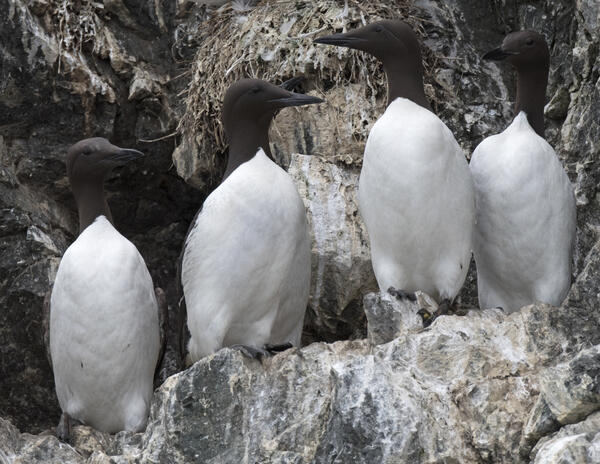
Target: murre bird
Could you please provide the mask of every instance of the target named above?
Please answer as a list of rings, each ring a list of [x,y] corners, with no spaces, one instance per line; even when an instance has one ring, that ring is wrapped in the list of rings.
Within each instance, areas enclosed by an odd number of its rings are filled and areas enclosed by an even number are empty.
[[[238,346],[244,354],[259,357],[279,348],[270,345],[299,345],[303,321],[309,295],[310,273],[310,238],[304,205],[294,183],[288,174],[271,160],[268,131],[271,122],[278,110],[285,107],[319,103],[324,100],[308,95],[298,94],[257,79],[243,79],[230,86],[225,95],[222,111],[222,119],[229,147],[227,167],[221,183],[207,198],[191,225],[181,254],[180,277],[184,299],[182,303],[187,315],[181,328],[189,330],[190,338],[182,347],[186,365],[227,346]]]
[[[45,335],[54,375],[57,396],[63,413],[57,431],[60,438],[68,441],[72,418],[104,432],[114,433],[122,430],[141,431],[146,425],[153,389],[153,377],[164,347],[164,330],[166,303],[162,290],[155,289],[146,265],[136,247],[115,229],[103,188],[104,178],[112,169],[142,156],[138,150],[119,148],[103,138],[89,138],[81,141],[69,148],[67,158],[67,173],[78,208],[80,229],[78,237],[65,252],[61,260],[53,287],[46,299],[44,311],[49,330]]]
[[[517,93],[514,120],[503,133],[485,138],[473,152],[470,166],[476,190],[476,227],[474,237],[474,252],[477,269],[479,303],[481,308],[501,307],[510,313],[536,301],[557,305],[563,301],[570,287],[571,275],[571,258],[576,232],[576,210],[573,188],[554,150],[544,139],[544,107],[549,68],[549,51],[543,36],[533,31],[519,31],[507,35],[500,47],[484,55],[485,60],[504,60],[513,65],[517,72]]]
[[[441,303],[437,314],[444,314],[463,284],[470,263],[472,230],[474,218],[474,197],[472,181],[466,160],[451,131],[432,111],[424,93],[422,57],[417,37],[408,25],[398,20],[384,20],[341,34],[336,34],[315,39],[316,43],[348,47],[369,53],[382,62],[388,81],[388,103],[386,111],[376,122],[370,132],[365,149],[362,169],[359,180],[359,208],[369,233],[373,268],[381,291],[388,291],[392,286],[398,294],[407,296],[418,290],[424,291]],[[432,319],[428,313],[422,313],[427,325]]]

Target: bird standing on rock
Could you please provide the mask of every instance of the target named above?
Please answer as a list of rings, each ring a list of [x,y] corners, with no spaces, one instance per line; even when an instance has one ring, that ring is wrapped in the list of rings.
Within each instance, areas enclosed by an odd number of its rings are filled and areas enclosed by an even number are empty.
[[[479,303],[481,308],[501,307],[510,313],[536,301],[557,305],[561,304],[570,288],[572,252],[576,234],[576,209],[573,188],[554,150],[544,139],[544,102],[549,70],[549,51],[543,35],[527,30],[508,34],[500,47],[484,55],[483,59],[508,61],[517,70],[517,94],[514,120],[504,132],[487,138],[474,150],[470,166],[476,188],[476,213],[477,223],[474,239],[474,252],[477,269]]]
[[[245,354],[258,357],[291,344],[299,345],[310,286],[310,238],[304,204],[291,177],[271,159],[268,132],[270,124],[277,111],[285,107],[321,103],[321,98],[299,94],[257,79],[242,79],[229,87],[224,98],[222,118],[229,147],[228,163],[222,182],[207,198],[191,225],[182,251],[179,273],[183,297],[181,301],[181,349],[187,365],[226,346],[237,346]],[[189,343],[184,335],[186,326],[190,335]]]
[[[435,316],[445,313],[462,286],[470,263],[474,209],[474,194],[472,180],[466,160],[452,133],[432,111],[424,93],[422,57],[417,37],[408,25],[399,20],[384,20],[341,34],[336,34],[315,39],[316,43],[345,47],[367,52],[382,62],[388,81],[388,104],[385,112],[374,125],[367,140],[359,183],[359,208],[369,234],[373,267],[380,290],[397,289],[396,294],[407,296],[418,290],[424,291],[441,303],[438,312],[434,315],[421,311],[426,323],[430,323]]]
[[[54,373],[56,392],[63,414],[57,431],[60,439],[69,440],[72,418],[104,432],[115,433],[122,430],[140,431],[145,428],[153,391],[153,376],[164,350],[164,325],[166,318],[166,302],[162,290],[154,288],[151,277],[142,257],[134,245],[115,229],[103,188],[104,178],[114,168],[144,155],[138,150],[118,148],[103,138],[90,138],[78,142],[69,149],[67,159],[67,173],[78,207],[80,228],[79,235],[62,256],[53,287],[44,304],[47,348]]]

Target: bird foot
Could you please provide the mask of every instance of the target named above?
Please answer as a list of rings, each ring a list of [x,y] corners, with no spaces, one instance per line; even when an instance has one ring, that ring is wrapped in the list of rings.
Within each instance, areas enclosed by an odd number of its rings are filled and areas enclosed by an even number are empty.
[[[403,290],[397,289],[393,287],[389,287],[387,291],[390,295],[395,296],[397,299],[402,300],[408,300],[414,303],[417,299],[415,293],[410,293]]]
[[[280,344],[266,344],[264,345],[264,349],[272,355],[285,351],[293,347],[292,343],[288,342]]]
[[[428,327],[440,316],[449,314],[451,307],[451,303],[449,299],[443,299],[438,308],[436,312],[432,313],[425,309],[421,308],[417,313],[423,319],[423,323],[424,327]]]
[[[187,369],[193,365],[194,363],[194,362],[190,354],[188,353],[185,357],[183,361],[183,369]]]
[[[288,349],[293,347],[292,343],[276,344],[265,344],[263,348],[254,347],[246,345],[240,344],[233,345],[229,348],[235,349],[247,357],[260,361],[264,358],[273,356]]]
[[[70,416],[66,413],[63,412],[56,430],[57,437],[62,441],[66,443],[71,443],[72,437],[72,424]]]

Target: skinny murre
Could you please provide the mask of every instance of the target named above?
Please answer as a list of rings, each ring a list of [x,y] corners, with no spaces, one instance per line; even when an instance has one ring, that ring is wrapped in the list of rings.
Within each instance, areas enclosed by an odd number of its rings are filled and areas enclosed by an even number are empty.
[[[423,89],[423,66],[418,39],[409,26],[399,20],[383,20],[343,34],[336,34],[315,39],[316,43],[348,47],[369,53],[382,62],[388,81],[388,107],[372,128],[367,141],[359,183],[359,208],[369,233],[373,267],[381,292],[394,288],[397,295],[412,297],[411,293],[421,289],[441,303],[437,315],[446,313],[463,284],[470,263],[474,212],[474,196],[472,180],[466,160],[451,131],[431,110]],[[421,310],[427,325],[435,317]]]
[[[310,286],[310,239],[305,208],[294,183],[286,172],[271,160],[268,132],[272,120],[278,110],[282,108],[323,102],[320,98],[294,93],[258,79],[243,79],[230,86],[224,98],[222,118],[229,147],[228,162],[222,182],[207,198],[191,225],[182,251],[179,273],[183,296],[181,303],[181,351],[187,365],[226,346],[237,346],[245,354],[258,357],[291,345],[299,345]],[[187,327],[190,337],[188,342],[183,334]]]
[[[118,148],[102,137],[81,140],[67,151],[67,174],[79,210],[80,234],[65,252],[61,260],[52,290],[47,294],[44,307],[45,342],[54,374],[57,397],[63,413],[57,431],[59,438],[69,441],[72,418],[104,432],[115,433],[122,430],[141,431],[145,428],[153,391],[154,374],[164,351],[164,323],[166,316],[166,301],[160,288],[155,289],[144,261],[136,247],[115,229],[103,188],[104,177],[114,168],[144,155],[140,151]]]
[[[576,233],[576,210],[573,188],[554,150],[544,139],[544,107],[550,60],[548,48],[543,36],[533,31],[519,31],[507,35],[500,47],[485,54],[483,58],[489,60],[503,60],[513,65],[517,72],[517,95],[514,120],[503,133],[489,137],[482,141],[474,151],[470,166],[476,190],[476,213],[477,223],[474,236],[474,253],[477,269],[479,303],[481,308],[501,307],[510,313],[536,301],[560,306],[570,287],[572,254]]]

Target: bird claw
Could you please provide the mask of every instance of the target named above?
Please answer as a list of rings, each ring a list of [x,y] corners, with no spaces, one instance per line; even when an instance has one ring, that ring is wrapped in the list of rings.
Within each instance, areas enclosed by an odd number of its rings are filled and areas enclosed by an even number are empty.
[[[402,300],[407,300],[412,302],[416,302],[417,299],[415,293],[410,293],[400,289],[396,289],[393,287],[389,287],[387,291],[390,295],[395,296],[397,299]]]
[[[265,344],[263,348],[254,347],[247,345],[240,344],[232,345],[230,348],[237,350],[242,354],[247,357],[260,361],[264,358],[273,356],[288,349],[293,347],[292,343],[276,344]]]
[[[277,344],[266,344],[264,345],[264,349],[272,355],[285,351],[293,347],[292,343],[288,342],[287,343]]]

